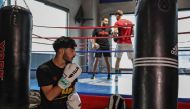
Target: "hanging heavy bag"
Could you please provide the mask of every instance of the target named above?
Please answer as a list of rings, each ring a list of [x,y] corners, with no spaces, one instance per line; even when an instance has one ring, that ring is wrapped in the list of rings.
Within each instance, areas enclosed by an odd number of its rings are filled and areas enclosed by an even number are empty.
[[[29,101],[29,96],[28,98],[29,90],[29,77],[30,65],[31,45],[32,39],[31,41],[32,33],[32,15],[30,11],[29,10],[19,6],[14,5],[12,6],[8,6],[0,8],[0,109],[28,109]]]

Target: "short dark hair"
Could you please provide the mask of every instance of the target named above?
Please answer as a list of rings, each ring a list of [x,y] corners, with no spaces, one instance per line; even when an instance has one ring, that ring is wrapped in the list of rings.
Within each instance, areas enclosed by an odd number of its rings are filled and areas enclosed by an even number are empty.
[[[77,47],[77,45],[75,41],[74,39],[73,41],[73,39],[69,37],[62,36],[60,37],[54,41],[53,46],[53,47],[56,53],[58,49],[63,48],[70,48],[75,49],[73,48]]]
[[[122,16],[123,15],[123,11],[121,10],[117,10],[115,14],[116,15]]]
[[[108,19],[109,21],[109,18],[107,16],[103,16],[101,19],[102,22],[104,19]]]

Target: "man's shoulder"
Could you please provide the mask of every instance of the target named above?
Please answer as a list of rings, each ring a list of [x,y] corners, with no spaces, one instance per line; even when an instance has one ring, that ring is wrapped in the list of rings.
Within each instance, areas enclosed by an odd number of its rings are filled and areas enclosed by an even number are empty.
[[[94,31],[100,30],[102,28],[95,28]]]
[[[95,28],[94,32],[95,31],[101,31],[103,29],[101,28]]]
[[[38,70],[46,70],[47,68],[47,71],[50,67],[51,61],[49,60],[50,61],[45,62],[40,65],[39,66],[37,69]]]
[[[99,30],[99,28],[96,28],[92,31],[95,33],[97,33]]]
[[[125,22],[129,24],[133,24],[132,23],[130,20],[126,19],[121,19],[121,22]]]
[[[115,23],[119,26],[128,26],[126,25],[131,24],[133,23],[129,20],[125,19],[121,19],[119,20]]]

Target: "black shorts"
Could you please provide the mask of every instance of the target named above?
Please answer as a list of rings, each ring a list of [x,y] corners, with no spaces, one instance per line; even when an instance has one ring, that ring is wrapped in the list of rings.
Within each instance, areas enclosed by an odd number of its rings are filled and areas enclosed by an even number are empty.
[[[102,55],[105,57],[111,57],[111,53],[109,52],[97,52],[96,54],[95,52],[95,57],[102,57]],[[111,50],[108,48],[100,48],[97,50]]]

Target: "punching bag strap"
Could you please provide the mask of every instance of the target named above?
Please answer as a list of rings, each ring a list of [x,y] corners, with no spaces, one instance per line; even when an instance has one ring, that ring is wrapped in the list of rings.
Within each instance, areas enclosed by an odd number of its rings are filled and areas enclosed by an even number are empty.
[[[22,0],[24,3],[27,9],[30,11],[30,9],[25,0]],[[15,0],[15,6],[17,6],[17,0]]]
[[[25,0],[23,0],[24,3],[27,9],[30,11],[30,9]]]

